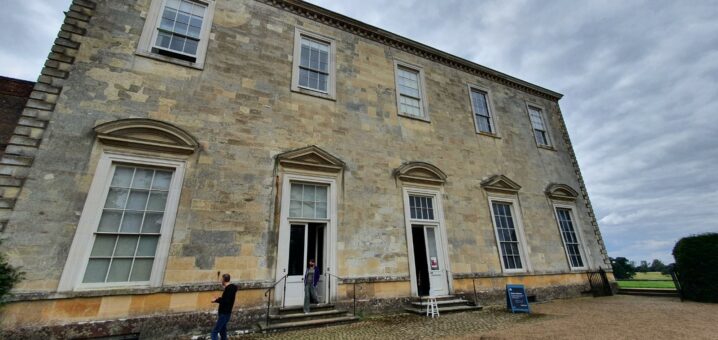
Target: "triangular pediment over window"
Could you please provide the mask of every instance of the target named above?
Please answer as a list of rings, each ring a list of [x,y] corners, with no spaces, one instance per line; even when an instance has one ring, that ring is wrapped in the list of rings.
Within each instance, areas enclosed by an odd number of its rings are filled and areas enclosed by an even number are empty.
[[[97,138],[103,143],[109,145],[131,148],[185,154],[192,154],[198,149],[199,145],[195,138],[190,134],[184,130],[168,123],[156,120],[148,119],[123,119],[100,124],[94,128]]]
[[[299,168],[317,171],[328,172],[339,172],[343,170],[346,164],[338,158],[332,155],[326,151],[316,146],[312,145],[306,147],[282,153],[276,156],[277,160],[281,166],[291,168]]]
[[[394,171],[395,176],[399,179],[406,182],[414,182],[441,185],[446,181],[447,175],[437,167],[431,164],[423,162],[409,162],[405,163]]]
[[[491,191],[509,193],[517,193],[521,188],[521,186],[512,180],[507,177],[503,175],[495,175],[481,182],[481,186],[487,191]]]
[[[578,198],[579,193],[571,187],[565,184],[552,183],[548,185],[545,192],[548,197],[552,199],[559,200],[570,201],[574,201]]]

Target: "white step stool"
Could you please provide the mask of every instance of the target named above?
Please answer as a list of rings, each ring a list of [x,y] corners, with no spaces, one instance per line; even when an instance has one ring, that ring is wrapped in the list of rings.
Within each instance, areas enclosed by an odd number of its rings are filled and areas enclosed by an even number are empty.
[[[432,318],[440,316],[438,307],[437,302],[435,297],[428,297],[427,301],[426,312],[426,316],[431,316]]]

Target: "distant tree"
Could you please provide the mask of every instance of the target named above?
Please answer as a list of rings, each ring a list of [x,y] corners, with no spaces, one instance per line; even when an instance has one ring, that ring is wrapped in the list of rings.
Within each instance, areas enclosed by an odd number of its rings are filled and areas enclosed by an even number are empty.
[[[670,275],[671,273],[671,272],[675,271],[675,263],[672,263],[665,266],[664,270],[661,271],[662,274],[666,275]]]
[[[636,269],[636,271],[640,272],[645,273],[649,271],[649,266],[647,261],[642,260],[641,262],[640,260],[640,264]]]
[[[3,298],[7,295],[14,285],[22,279],[25,274],[17,269],[17,268],[10,266],[5,257],[4,254],[0,253],[0,305],[3,301]]]
[[[649,271],[654,272],[662,272],[665,270],[666,266],[663,262],[658,259],[654,259],[651,264],[649,268]]]
[[[616,258],[610,258],[614,277],[619,280],[624,279],[629,279],[633,277],[636,273],[636,269],[633,262],[624,257],[618,257]]]

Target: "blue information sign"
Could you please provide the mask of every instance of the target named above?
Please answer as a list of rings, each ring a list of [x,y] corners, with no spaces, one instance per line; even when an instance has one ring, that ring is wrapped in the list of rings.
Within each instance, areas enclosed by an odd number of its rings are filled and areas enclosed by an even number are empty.
[[[507,309],[510,309],[512,313],[519,312],[523,312],[530,313],[530,309],[527,296],[523,285],[517,285],[508,284],[506,287],[506,291]]]

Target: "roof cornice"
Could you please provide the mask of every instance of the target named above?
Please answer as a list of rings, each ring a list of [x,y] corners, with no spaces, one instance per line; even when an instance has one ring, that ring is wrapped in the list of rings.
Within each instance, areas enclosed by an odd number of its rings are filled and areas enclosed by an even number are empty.
[[[257,1],[348,32],[421,57],[456,69],[474,75],[520,90],[524,92],[550,100],[557,101],[562,98],[562,94],[547,89],[464,59],[412,40],[351,18],[315,5],[299,0],[255,0]]]

